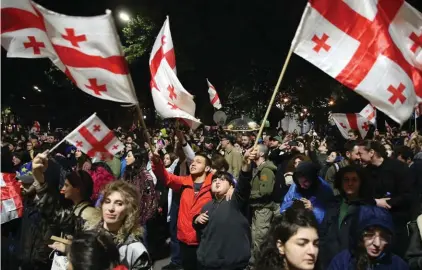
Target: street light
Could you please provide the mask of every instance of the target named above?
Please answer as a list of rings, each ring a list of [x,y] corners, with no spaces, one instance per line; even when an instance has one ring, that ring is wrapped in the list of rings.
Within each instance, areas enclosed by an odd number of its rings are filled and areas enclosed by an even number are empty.
[[[329,106],[335,105],[333,104],[335,103],[334,100],[330,100],[328,103]]]
[[[290,100],[288,98],[284,98],[283,101],[285,103],[286,103]]]
[[[25,99],[27,98],[23,96],[22,99],[26,100]]]
[[[130,16],[125,12],[120,12],[119,14],[119,18],[124,22],[129,22],[130,20]]]
[[[41,92],[41,89],[36,86],[33,86],[34,90],[39,91],[37,92]]]

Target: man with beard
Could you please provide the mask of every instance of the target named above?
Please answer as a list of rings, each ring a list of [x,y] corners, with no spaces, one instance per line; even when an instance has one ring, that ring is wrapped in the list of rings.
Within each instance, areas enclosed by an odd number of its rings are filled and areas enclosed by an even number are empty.
[[[359,149],[358,145],[356,141],[348,141],[344,146],[344,154],[343,152],[344,159],[341,161],[332,165],[333,166],[329,167],[325,175],[325,179],[329,184],[333,190],[334,194],[338,196],[339,192],[334,186],[335,178],[336,174],[340,169],[341,168],[351,165],[360,163]]]
[[[251,139],[249,135],[247,134],[242,134],[241,141],[242,155],[245,155],[246,151],[250,148],[251,148]]]
[[[372,194],[377,206],[389,210],[393,218],[395,230],[395,234],[397,237],[397,241],[394,245],[393,250],[397,255],[403,257],[408,245],[407,223],[412,219],[413,210],[415,199],[413,190],[414,182],[410,170],[406,164],[395,159],[391,159],[387,158],[385,148],[379,142],[366,140],[359,144],[359,153],[362,163],[367,164],[366,168],[368,173],[371,178],[370,182]]]

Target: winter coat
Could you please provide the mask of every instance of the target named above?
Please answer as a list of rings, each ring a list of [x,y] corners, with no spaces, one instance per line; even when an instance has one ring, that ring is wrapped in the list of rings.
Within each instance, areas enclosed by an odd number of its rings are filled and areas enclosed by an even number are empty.
[[[294,200],[299,200],[302,198],[306,198],[312,203],[313,211],[318,222],[320,224],[323,220],[326,208],[328,204],[333,198],[333,192],[329,185],[321,178],[317,176],[318,168],[311,161],[306,161],[299,164],[295,171],[294,176],[294,184],[291,185],[286,195],[285,195],[283,203],[281,204],[280,213],[284,212],[288,208],[293,204]],[[312,183],[310,187],[306,190],[300,187],[298,183],[298,176],[303,176],[307,178]]]
[[[237,187],[234,192],[231,200],[227,201],[225,198],[219,201],[215,198],[203,206],[201,213],[208,212],[209,220],[205,225],[199,224],[195,224],[195,220],[198,215],[194,216],[193,223],[193,227],[197,230],[200,242],[197,252],[198,261],[204,269],[218,269],[227,270],[242,269],[247,266],[251,255],[250,247],[251,243],[251,231],[248,220],[241,212],[242,209],[249,199],[251,187],[250,181],[252,177],[252,173],[241,172]]]
[[[254,175],[252,179],[251,185],[250,206],[255,207],[273,207],[272,196],[275,180],[275,174],[278,168],[270,161],[266,161],[259,165],[254,171]]]
[[[342,224],[339,224],[340,208],[344,198],[338,195],[328,206],[325,212],[324,218],[319,228],[320,244],[320,252],[318,258],[322,265],[322,270],[327,267],[334,256],[343,250],[349,248],[349,244],[351,232],[357,227],[360,206],[365,202],[359,201],[349,202],[349,207],[347,213],[342,220]]]
[[[400,227],[405,227],[406,223],[412,219],[412,212],[415,200],[414,191],[414,182],[410,170],[407,165],[397,160],[385,159],[379,167],[371,165],[367,167],[368,173],[372,180],[370,181],[373,198],[379,199],[380,198],[392,198],[387,202],[391,207],[390,212],[393,217],[396,230]]]
[[[236,179],[238,179],[242,164],[242,156],[240,152],[236,151],[237,150],[233,147],[230,149],[225,150],[225,154],[224,156],[229,165],[229,169],[228,172],[233,175]]]
[[[363,232],[368,228],[376,226],[384,228],[391,234],[392,238],[391,243],[388,244],[383,252],[379,257],[372,261],[368,267],[368,269],[381,270],[406,270],[410,268],[401,258],[391,252],[392,248],[394,245],[394,227],[392,217],[387,210],[376,206],[360,206],[357,229],[351,234],[352,238],[348,249],[341,252],[334,257],[327,270],[352,270],[356,269],[358,245],[361,240]]]
[[[133,235],[129,235],[123,244],[117,246],[120,256],[120,263],[121,263],[131,270],[152,270],[152,262],[146,248],[145,247],[140,240],[136,239]]]
[[[413,162],[410,166],[410,170],[414,178],[415,182],[415,189],[417,193],[417,195],[419,199],[419,203],[422,203],[422,152],[418,152],[414,157]]]
[[[177,226],[177,236],[178,240],[188,245],[198,245],[199,243],[196,232],[192,225],[192,221],[194,216],[200,213],[203,206],[207,203],[212,200],[211,189],[211,185],[212,173],[208,174],[197,195],[195,196],[193,179],[191,175],[187,176],[177,176],[169,173],[166,170],[161,160],[159,163],[153,164],[153,170],[158,179],[164,183],[168,187],[181,194]]]

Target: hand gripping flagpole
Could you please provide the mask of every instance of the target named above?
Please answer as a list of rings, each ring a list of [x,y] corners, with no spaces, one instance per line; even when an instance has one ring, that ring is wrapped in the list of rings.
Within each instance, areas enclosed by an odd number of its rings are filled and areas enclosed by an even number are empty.
[[[281,72],[274,90],[270,101],[263,119],[257,136],[255,141],[254,148],[256,148],[259,139],[262,135],[264,127],[270,111],[271,109],[277,94],[279,90],[280,85],[284,76],[286,70],[292,54],[293,52],[294,46],[291,46],[285,61]]]

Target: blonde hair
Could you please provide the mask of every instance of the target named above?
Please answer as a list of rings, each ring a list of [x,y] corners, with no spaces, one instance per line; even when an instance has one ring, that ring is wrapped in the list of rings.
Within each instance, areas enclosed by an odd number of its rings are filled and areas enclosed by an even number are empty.
[[[139,223],[140,215],[140,195],[135,186],[125,181],[121,180],[117,180],[111,182],[105,186],[102,192],[103,195],[100,202],[101,208],[108,197],[114,192],[120,193],[122,197],[127,208],[126,211],[126,216],[122,225],[117,233],[116,239],[118,244],[123,244],[128,235],[141,235],[142,231]]]

